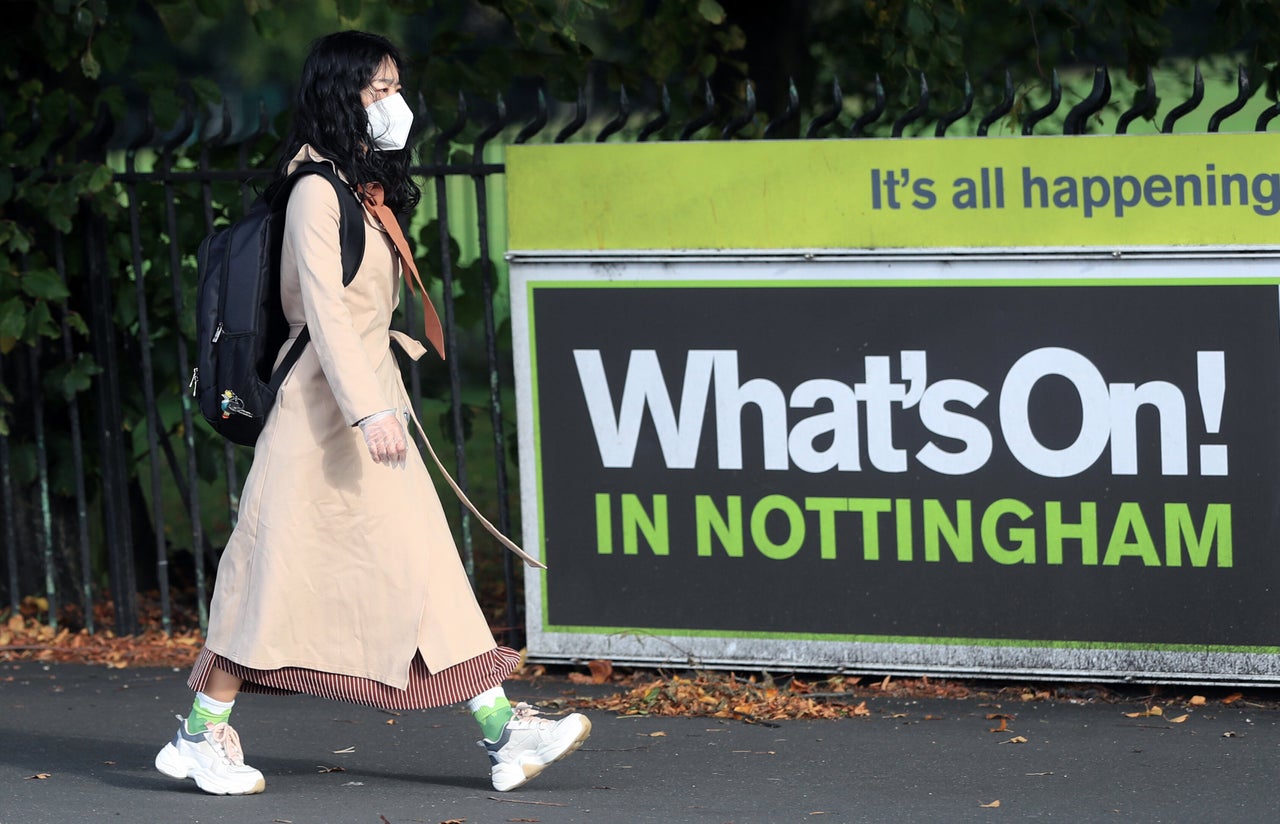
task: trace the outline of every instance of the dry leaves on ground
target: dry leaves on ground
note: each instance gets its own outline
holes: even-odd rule
[[[858,680],[839,677],[822,682],[822,689],[799,679],[793,679],[785,686],[778,686],[770,679],[741,678],[731,673],[702,672],[687,678],[678,676],[647,680],[622,693],[600,698],[579,699],[571,703],[626,715],[672,716],[700,716],[756,722],[803,718],[810,719],[870,716],[865,699],[845,688]]]

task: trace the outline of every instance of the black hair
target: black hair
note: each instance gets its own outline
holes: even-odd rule
[[[345,31],[324,36],[313,43],[303,67],[295,102],[292,127],[282,146],[272,189],[286,176],[289,163],[305,143],[327,158],[333,160],[352,186],[374,181],[383,185],[386,204],[396,212],[410,212],[420,201],[420,189],[409,174],[411,151],[407,148],[397,151],[371,150],[368,119],[361,95],[384,60],[390,59],[400,71],[404,65],[400,51],[387,39],[379,35],[357,31]]]

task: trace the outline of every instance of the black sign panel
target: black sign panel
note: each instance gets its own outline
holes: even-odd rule
[[[1276,285],[1218,284],[1206,276],[1186,282],[929,282],[875,285],[845,281],[531,282],[529,301],[541,536],[548,566],[542,602],[544,630],[604,632],[631,629],[741,637],[795,636],[984,644],[1035,643],[1263,651],[1280,645],[1280,484],[1280,314]]]

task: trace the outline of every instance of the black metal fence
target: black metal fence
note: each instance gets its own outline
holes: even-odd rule
[[[179,603],[188,604],[204,627],[214,559],[237,515],[239,490],[250,452],[221,440],[197,420],[186,384],[193,361],[194,253],[205,233],[245,210],[264,181],[273,144],[265,111],[248,130],[226,109],[201,114],[189,107],[175,127],[160,135],[149,120],[117,129],[104,113],[80,144],[59,149],[114,164],[115,209],[82,208],[73,226],[29,226],[69,295],[48,302],[58,334],[33,345],[0,346],[0,370],[10,434],[0,436],[0,505],[3,517],[0,589],[14,611],[24,595],[37,596],[50,624],[79,622],[95,631],[95,604],[112,603],[114,632],[135,634],[150,616],[168,631]],[[734,100],[717,101],[709,88],[676,112],[665,87],[638,113],[625,90],[593,109],[584,93],[573,103],[549,105],[542,91],[531,94],[520,117],[511,116],[501,98],[476,115],[469,99],[459,94],[450,124],[416,132],[424,197],[414,233],[439,290],[449,351],[462,353],[443,364],[407,366],[409,391],[419,404],[440,407],[439,432],[453,443],[457,482],[487,508],[502,531],[512,535],[518,513],[511,492],[512,448],[510,343],[501,309],[504,244],[502,208],[494,208],[504,172],[497,147],[506,143],[624,140],[942,136],[960,131],[984,137],[997,124],[1027,136],[1056,122],[1065,135],[1100,129],[1101,113],[1115,113],[1114,132],[1124,134],[1139,117],[1167,132],[1205,100],[1205,83],[1197,67],[1179,101],[1158,120],[1156,84],[1149,73],[1128,102],[1114,101],[1110,74],[1100,67],[1066,95],[1057,75],[1020,91],[1009,76],[977,93],[966,76],[954,89],[960,105],[934,112],[925,77],[891,102],[878,78],[850,98],[833,82],[826,101],[805,109],[792,83],[787,106],[773,116],[759,110],[750,82]],[[520,631],[519,584],[510,554],[486,543],[478,554],[469,516],[460,506],[455,513],[466,568],[515,644]],[[1250,78],[1240,69],[1233,99],[1211,112],[1209,132],[1253,102],[1252,130],[1266,130],[1280,106],[1258,106]],[[60,174],[53,156],[43,168],[15,170],[21,176]],[[400,325],[413,330],[412,302],[405,300]],[[156,593],[153,606],[140,603],[140,592]]]

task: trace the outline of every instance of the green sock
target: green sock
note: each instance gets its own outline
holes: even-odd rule
[[[220,709],[205,706],[198,694],[193,703],[191,711],[186,720],[186,731],[190,734],[205,731],[208,724],[226,723],[229,719],[232,709],[229,704],[224,704],[224,708]]]
[[[473,709],[473,716],[481,727],[483,737],[490,741],[496,741],[500,738],[507,723],[513,716],[513,711],[507,698],[498,696],[493,704]]]

